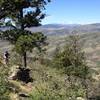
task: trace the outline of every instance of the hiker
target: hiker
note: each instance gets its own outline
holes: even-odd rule
[[[4,56],[4,60],[5,64],[8,64],[9,62],[9,56],[10,56],[8,51],[5,51]]]

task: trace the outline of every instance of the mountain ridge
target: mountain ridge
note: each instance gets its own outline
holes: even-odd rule
[[[100,23],[93,23],[91,24],[83,24],[85,25],[77,24],[47,24],[37,27],[26,28],[26,29],[31,31],[32,32],[42,32],[47,35],[59,35],[62,34],[60,35],[64,34],[68,34],[79,33],[77,34],[86,33],[97,33],[98,32],[99,34],[100,30]],[[0,27],[0,30],[3,31],[7,30],[8,29],[12,29],[8,27],[9,28],[5,27]]]

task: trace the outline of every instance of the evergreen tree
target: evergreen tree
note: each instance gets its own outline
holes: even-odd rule
[[[25,28],[33,26],[35,27],[36,26],[42,25],[40,24],[42,19],[44,18],[46,14],[42,12],[44,11],[42,10],[45,10],[45,4],[46,6],[49,1],[50,3],[50,0],[1,0],[0,3],[0,20],[5,19],[3,18],[8,18],[12,20],[13,24],[9,26],[14,26],[13,28],[17,29],[15,30],[10,30],[6,32],[4,32],[4,36],[2,33],[1,36],[1,37],[7,40],[12,41],[12,44],[14,41],[14,43],[18,45],[15,46],[19,47],[18,44],[18,43],[16,43],[17,39],[20,37],[19,41],[18,39],[19,42],[20,38],[22,42],[22,37],[23,37],[23,45],[25,41],[24,42],[24,38],[27,36],[23,36],[20,35],[25,35],[31,32],[25,31],[24,32]],[[27,66],[26,59],[26,52],[25,50],[23,56],[24,60],[24,64],[25,68]],[[40,42],[40,40],[39,40],[38,39],[46,37],[42,34],[39,38],[39,33],[37,36],[38,37],[36,42],[38,41]],[[27,9],[30,8],[32,9],[29,11],[25,9]],[[27,39],[31,38],[29,37],[31,36],[27,35],[28,38]],[[28,47],[22,46],[26,48]],[[24,11],[26,10],[27,12]],[[38,43],[40,44],[42,43],[40,43]],[[20,45],[22,45],[21,43]],[[41,37],[42,36],[44,37]],[[39,46],[38,47],[39,49]]]
[[[54,64],[55,67],[59,68],[63,68],[65,72],[68,76],[68,80],[71,84],[69,85],[72,85],[73,84],[70,77],[71,77],[71,76],[75,78],[79,78],[81,80],[82,84],[85,88],[86,92],[86,97],[88,100],[88,92],[87,88],[88,90],[87,82],[86,82],[89,77],[89,67],[87,65],[86,61],[85,54],[82,50],[82,47],[80,43],[80,39],[78,35],[72,35],[68,37],[67,36],[66,44],[63,49],[62,51],[58,52],[58,55],[57,53],[53,60]]]

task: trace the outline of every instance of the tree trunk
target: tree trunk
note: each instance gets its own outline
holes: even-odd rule
[[[83,78],[82,83],[84,85],[85,89],[85,96],[86,94],[85,98],[86,96],[86,100],[89,100],[88,91],[88,85],[85,78],[84,80]]]
[[[88,91],[88,86],[86,81],[85,79],[85,83],[86,95],[86,99],[89,100]]]
[[[26,51],[23,55],[23,62],[25,69],[27,66],[27,59],[26,61],[27,58]]]
[[[27,59],[26,61],[27,57],[26,52],[24,52],[23,55],[23,64],[26,69],[27,66]],[[23,9],[20,9],[20,20],[24,19],[23,18]],[[24,30],[24,25],[25,24],[21,23],[21,30]]]
[[[23,9],[20,9],[20,16],[21,22],[23,18]],[[21,24],[21,29],[24,30],[24,26],[23,21]]]

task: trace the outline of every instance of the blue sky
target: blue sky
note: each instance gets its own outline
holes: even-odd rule
[[[42,24],[50,24],[54,23],[63,24],[83,24],[96,23],[100,23],[100,0],[52,0],[52,2],[46,6],[46,11],[45,11],[48,16],[42,21]]]

